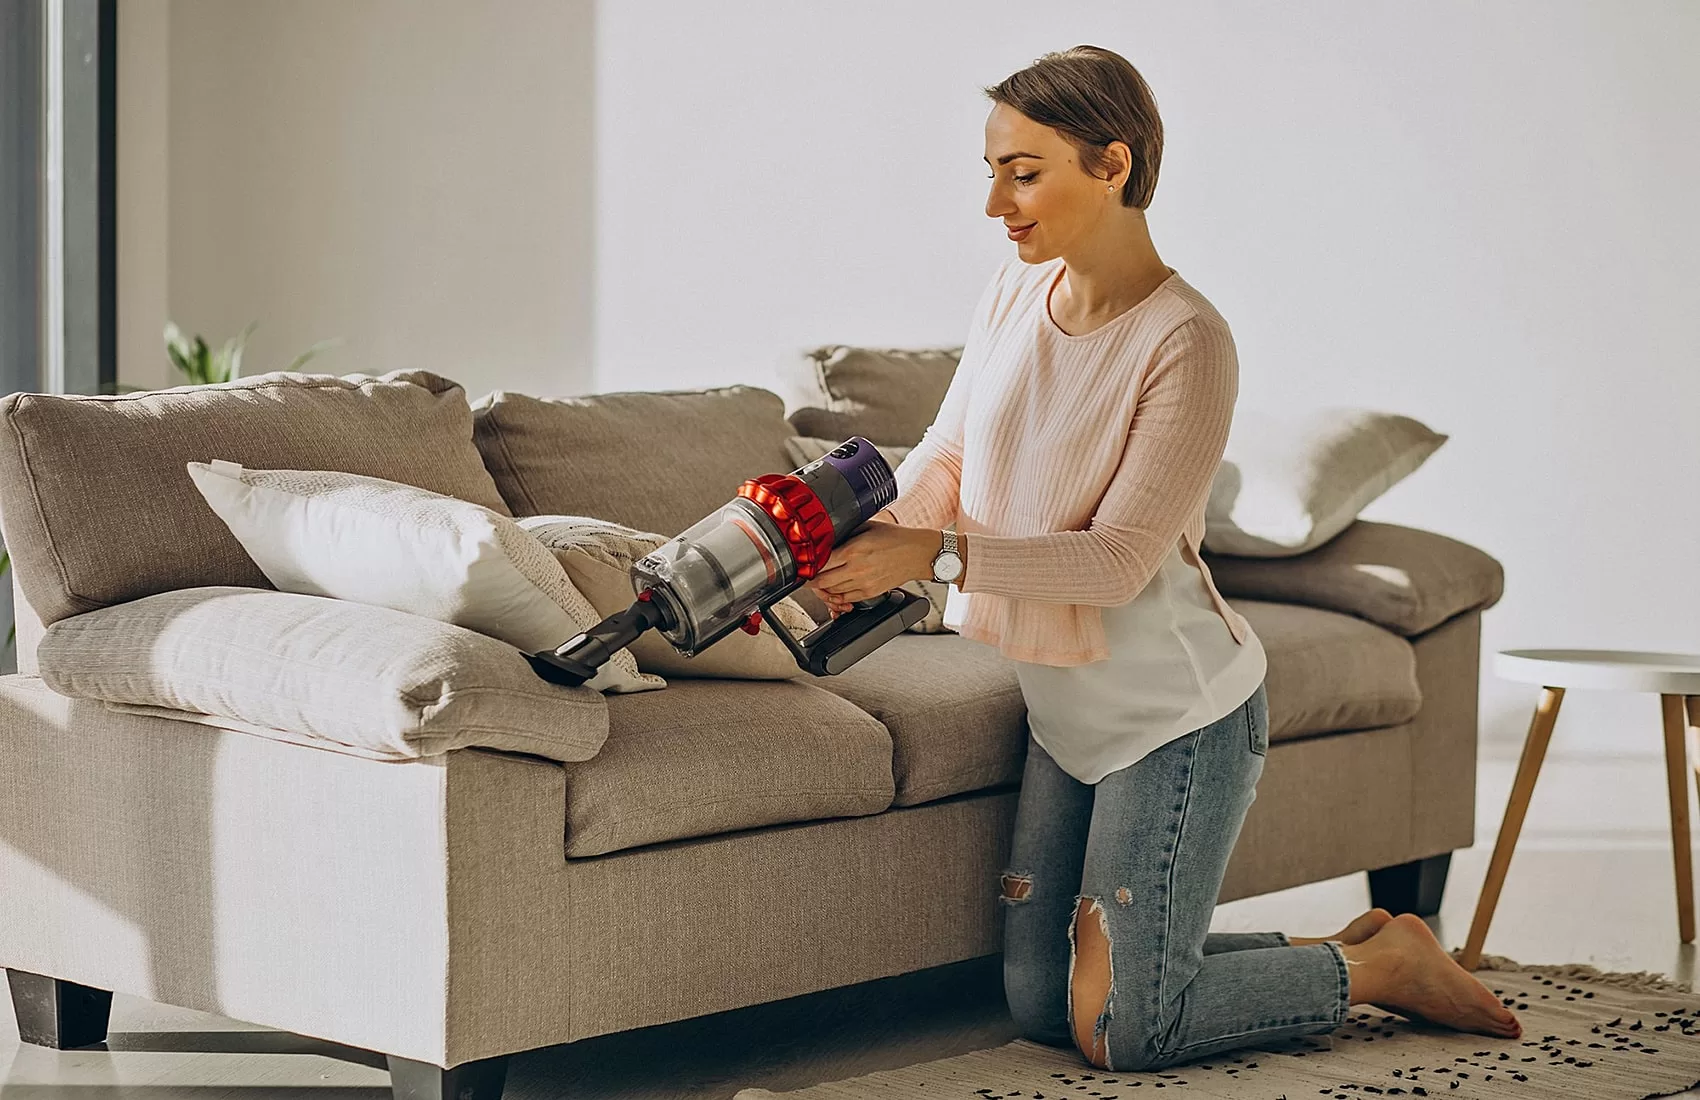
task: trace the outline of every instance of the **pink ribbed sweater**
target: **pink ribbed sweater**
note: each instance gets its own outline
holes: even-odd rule
[[[1100,607],[1124,604],[1141,592],[1179,539],[1184,561],[1200,570],[1216,608],[1240,644],[1250,628],[1219,594],[1198,552],[1204,533],[1204,507],[1227,440],[1238,385],[1236,352],[1227,324],[1205,298],[1174,274],[1146,299],[1100,328],[1081,336],[1069,336],[1052,321],[1047,298],[1064,271],[1061,259],[1033,266],[1011,259],[1001,267],[979,302],[957,371],[931,427],[896,472],[900,493],[889,513],[901,525],[942,528],[954,522],[968,543],[967,566],[959,587],[967,606],[957,627],[963,636],[998,646],[1011,659],[1057,666],[1079,665],[1108,658]]]

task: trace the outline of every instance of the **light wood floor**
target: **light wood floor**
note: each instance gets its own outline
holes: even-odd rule
[[[577,1098],[584,1100],[722,1100],[748,1084],[783,1090],[996,1045],[1011,1037],[996,960],[983,960],[842,990],[520,1056],[512,1064],[506,1096],[516,1099]],[[1679,944],[1661,759],[1650,756],[1548,759],[1486,948],[1528,962],[1587,962],[1608,970],[1655,970],[1693,981],[1697,952]],[[0,1094],[2,1100],[220,1100],[387,1100],[388,1075],[379,1064],[356,1053],[248,1025],[119,996],[115,1000],[109,1049],[64,1053],[18,1046],[10,1006],[0,997]],[[1218,929],[1280,928],[1299,934],[1329,933],[1368,904],[1362,875],[1227,904],[1216,915]],[[1503,748],[1487,747],[1481,767],[1478,845],[1457,855],[1437,931],[1450,947],[1463,941],[1509,786],[1513,762]]]

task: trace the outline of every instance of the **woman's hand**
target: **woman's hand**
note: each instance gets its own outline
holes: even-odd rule
[[[842,545],[833,548],[824,567],[808,584],[826,603],[835,616],[850,610],[853,602],[878,596],[911,580],[931,578],[932,562],[942,544],[942,532],[903,526],[875,519],[870,521]]]

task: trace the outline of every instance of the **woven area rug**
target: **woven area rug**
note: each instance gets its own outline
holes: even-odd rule
[[[1210,1058],[1161,1072],[1118,1073],[1094,1071],[1074,1052],[1018,1040],[1000,1047],[782,1094],[754,1088],[741,1090],[734,1100],[890,1100],[913,1097],[958,1100],[1126,1100],[1176,1088],[1183,1097],[1237,1100],[1326,1097],[1342,1100],[1388,1097],[1436,1097],[1451,1100],[1548,1097],[1581,1100],[1631,1100],[1668,1095],[1700,1085],[1700,998],[1655,974],[1606,974],[1585,966],[1523,966],[1490,955],[1476,973],[1521,1016],[1525,1034],[1518,1040],[1493,1039],[1414,1024],[1396,1015],[1360,1010],[1333,1033]]]

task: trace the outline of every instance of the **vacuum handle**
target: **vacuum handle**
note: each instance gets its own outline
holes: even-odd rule
[[[763,617],[796,658],[800,667],[816,676],[837,675],[910,626],[925,619],[930,609],[927,599],[901,589],[892,589],[881,596],[855,602],[855,609],[808,633],[801,641],[793,637],[769,606],[761,608]]]

